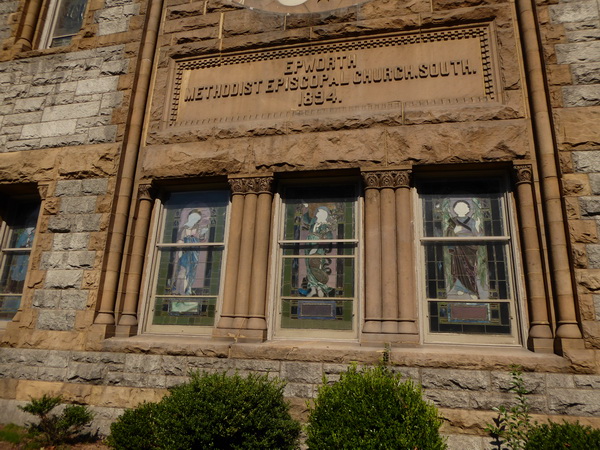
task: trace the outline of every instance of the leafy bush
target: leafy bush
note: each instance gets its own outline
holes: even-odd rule
[[[39,435],[43,441],[50,445],[58,445],[67,442],[74,441],[86,425],[87,425],[93,420],[93,413],[84,406],[78,405],[67,405],[61,414],[51,414],[51,411],[63,401],[60,396],[51,396],[44,394],[41,398],[33,399],[23,407],[19,406],[20,409],[38,417],[38,422],[29,424],[29,428],[30,434]]]
[[[529,432],[527,442],[524,448],[526,450],[562,450],[566,449],[573,450],[587,450],[600,448],[600,430],[585,426],[578,423],[573,424],[567,423],[560,424],[549,422],[551,423],[540,425],[535,427]]]
[[[188,382],[170,389],[170,394],[156,404],[146,403],[135,409],[128,411],[111,426],[111,434],[108,441],[110,446],[119,449],[208,449],[292,449],[297,448],[300,429],[299,423],[291,418],[288,405],[283,398],[283,382],[263,376],[250,374],[246,379],[238,375],[192,373]]]
[[[396,375],[384,366],[359,370],[352,365],[341,377],[339,381],[331,385],[325,383],[319,390],[314,406],[310,412],[307,431],[308,437],[307,442],[309,449],[416,449],[429,450],[446,449],[446,444],[438,432],[442,422],[435,407],[422,400],[421,390],[410,381],[401,382],[401,375]]]

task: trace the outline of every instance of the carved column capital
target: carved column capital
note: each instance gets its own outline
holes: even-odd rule
[[[517,185],[525,183],[530,184],[533,182],[533,169],[531,164],[515,164],[513,168],[515,181]]]
[[[233,195],[239,195],[269,193],[273,193],[274,177],[270,176],[265,177],[243,178],[232,178],[228,180]]]
[[[363,172],[362,175],[365,186],[365,190],[369,189],[398,188],[406,188],[410,187],[410,180],[411,170],[392,170],[390,171]]]
[[[140,184],[138,187],[138,198],[139,200],[143,200],[152,201],[154,197],[155,192],[153,186],[150,184]]]

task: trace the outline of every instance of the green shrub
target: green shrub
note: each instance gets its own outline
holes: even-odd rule
[[[550,423],[541,425],[535,427],[529,432],[525,450],[581,450],[600,449],[600,430],[585,426],[578,423],[573,424],[567,423],[559,424],[551,422]]]
[[[446,444],[438,432],[442,422],[438,415],[436,408],[423,400],[421,390],[410,381],[401,382],[401,377],[383,366],[358,370],[356,366],[351,366],[346,373],[342,373],[339,381],[331,385],[325,383],[319,390],[318,395],[310,412],[307,430],[308,437],[307,444],[310,449],[416,449],[426,450],[445,449]]]
[[[33,399],[27,404],[19,409],[38,417],[38,423],[32,423],[28,425],[30,434],[39,436],[42,441],[50,445],[57,445],[75,440],[81,432],[85,426],[91,422],[93,418],[93,413],[84,406],[78,405],[67,405],[61,414],[51,414],[52,410],[62,402],[60,395],[55,397],[44,394],[41,398]]]
[[[270,379],[265,375],[249,375],[246,379],[238,375],[192,373],[188,382],[170,389],[170,394],[156,404],[145,404],[124,414],[111,427],[110,446],[119,449],[224,449],[293,449],[297,447],[300,430],[300,424],[291,418],[288,406],[283,397],[283,384],[280,380]]]

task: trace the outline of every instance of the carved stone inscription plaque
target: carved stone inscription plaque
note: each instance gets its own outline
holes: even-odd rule
[[[415,104],[435,104],[484,102],[496,99],[496,91],[489,45],[489,29],[485,26],[415,34],[408,34],[302,47],[180,61],[175,63],[175,81],[168,125],[180,127],[219,123],[269,119],[289,120],[299,116],[316,116],[379,110],[400,110],[403,103]]]

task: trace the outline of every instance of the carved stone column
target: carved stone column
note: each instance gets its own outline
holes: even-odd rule
[[[397,171],[395,196],[396,202],[397,244],[397,253],[399,314],[398,333],[405,335],[412,335],[412,341],[418,341],[417,310],[417,300],[415,284],[416,275],[415,264],[415,246],[411,195],[410,188],[411,174],[410,170]],[[409,336],[404,336],[403,340],[407,340]]]
[[[136,334],[138,322],[137,314],[139,299],[141,279],[142,275],[151,214],[153,202],[153,194],[151,184],[141,184],[138,188],[138,206],[137,217],[135,218],[134,231],[125,289],[125,297],[122,312],[115,332],[116,336],[130,336]]]
[[[379,213],[380,209],[380,193],[378,189],[379,184],[377,174],[373,172],[363,173],[365,192],[365,218],[364,222],[365,226],[365,322],[363,328],[363,333],[377,334],[381,332],[382,309],[381,282],[381,236],[380,217]]]
[[[225,330],[232,329],[235,312],[235,300],[237,288],[237,275],[241,242],[242,228],[242,219],[244,208],[244,185],[241,179],[233,179],[229,181],[232,194],[232,203],[230,211],[230,216],[229,235],[227,241],[227,257],[225,269],[225,277],[221,316],[217,328]]]
[[[392,170],[390,171],[364,172],[363,176],[365,187],[365,272],[366,276],[365,323],[363,329],[363,342],[415,342],[417,338],[416,315],[416,298],[414,292],[414,243],[412,239],[412,212],[410,199],[409,170]]]
[[[258,197],[256,217],[255,238],[255,245],[252,266],[249,319],[247,328],[253,330],[267,330],[265,315],[266,309],[267,274],[268,268],[268,257],[271,228],[271,218],[273,194],[272,190],[274,178],[272,177],[258,178],[257,189],[258,187]]]
[[[273,177],[257,177],[255,178],[235,178],[230,180],[233,195],[225,279],[225,286],[221,319],[212,336],[240,340],[262,341],[266,336],[266,325],[265,314],[269,240],[271,224],[272,187]]]
[[[544,270],[538,234],[538,225],[533,192],[533,172],[531,164],[516,164],[514,168],[514,176],[516,185],[521,236],[523,247],[522,252],[525,264],[525,277],[528,297],[527,302],[529,313],[529,325],[528,347],[534,351],[547,352],[553,352],[553,337],[549,317],[547,290],[545,284]]]
[[[382,323],[382,333],[391,334],[397,333],[398,329],[398,280],[396,246],[396,221],[395,192],[394,194],[396,173],[394,172],[382,172],[380,176],[380,189],[381,202],[380,206],[381,228],[381,239],[382,259],[381,257],[382,309],[383,314]]]

